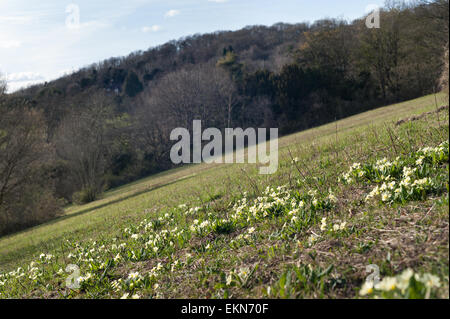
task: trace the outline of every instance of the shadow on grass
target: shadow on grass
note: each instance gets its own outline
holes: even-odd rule
[[[65,220],[71,218],[79,216],[95,210],[103,208],[107,206],[115,204],[146,193],[154,191],[160,188],[174,184],[178,182],[186,180],[194,177],[198,174],[193,174],[191,175],[182,177],[176,180],[168,182],[162,183],[157,184],[149,188],[144,189],[140,191],[137,191],[129,195],[97,205],[81,210],[77,212],[57,217],[51,220],[20,231],[16,232],[0,237],[0,239],[6,239],[13,236],[30,231],[36,228],[44,226],[48,226]]]

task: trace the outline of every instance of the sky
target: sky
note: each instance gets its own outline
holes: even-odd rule
[[[125,56],[132,52],[147,49],[181,37],[199,33],[207,33],[222,30],[237,30],[250,25],[272,25],[279,22],[289,23],[310,22],[324,18],[342,18],[350,21],[363,16],[374,6],[382,6],[385,0],[216,0],[75,0],[71,1],[51,0],[0,0],[0,72],[6,77],[10,92],[29,85],[51,80],[80,68],[112,57]]]

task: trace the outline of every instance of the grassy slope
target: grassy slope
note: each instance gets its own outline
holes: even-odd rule
[[[276,273],[282,273],[285,266],[303,258],[325,269],[334,258],[334,276],[341,274],[349,284],[329,292],[329,296],[353,296],[355,285],[360,282],[365,265],[378,261],[384,274],[390,274],[408,266],[436,272],[448,279],[448,202],[436,205],[434,198],[418,203],[410,203],[400,207],[358,207],[358,202],[354,197],[365,190],[341,186],[336,183],[339,174],[355,161],[373,160],[387,156],[391,158],[427,144],[435,145],[448,137],[448,111],[397,127],[392,124],[399,119],[436,109],[435,96],[427,96],[416,100],[381,108],[313,129],[284,137],[279,141],[280,153],[280,167],[277,174],[269,176],[258,175],[257,167],[253,165],[193,165],[166,172],[107,192],[102,200],[87,205],[68,208],[64,216],[46,224],[0,239],[0,272],[9,270],[32,260],[42,252],[61,256],[67,252],[66,242],[81,242],[89,238],[107,241],[113,237],[122,238],[125,227],[139,223],[143,218],[166,212],[183,203],[191,207],[197,206],[208,207],[206,211],[227,213],[230,203],[247,191],[250,197],[258,195],[266,186],[293,185],[298,178],[306,177],[299,190],[317,187],[321,191],[332,187],[340,200],[340,207],[332,213],[335,218],[348,217],[347,222],[360,224],[363,219],[366,229],[373,228],[372,232],[349,239],[344,243],[335,238],[323,241],[313,253],[286,246],[283,240],[274,240],[271,235],[279,226],[275,221],[261,224],[260,240],[236,251],[226,245],[233,234],[209,238],[215,245],[215,252],[198,252],[198,245],[203,246],[202,239],[191,238],[189,244],[170,258],[187,251],[198,253],[203,270],[213,267],[211,263],[223,263],[228,270],[238,266],[253,265],[257,261],[265,266],[258,269],[260,279],[249,289],[236,289],[231,295],[241,297],[262,296],[262,287],[277,281]],[[173,297],[205,297],[218,296],[211,283],[218,280],[214,274],[188,272],[183,274],[190,284],[179,284],[175,278],[167,277],[167,290],[160,296]],[[149,265],[126,263],[117,269],[118,273],[134,269],[146,269]],[[186,225],[193,223],[191,219],[182,218],[174,224]],[[291,163],[291,154],[299,159],[297,167]],[[448,103],[443,96],[438,96],[438,104]],[[305,296],[318,296],[318,292],[313,289]],[[389,251],[390,261],[386,266],[386,255]],[[435,234],[447,234],[446,238]]]

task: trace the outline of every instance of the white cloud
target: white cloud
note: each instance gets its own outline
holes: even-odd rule
[[[42,83],[42,81],[26,81],[24,82],[13,82],[7,83],[7,91],[8,93],[12,93],[17,91],[21,89],[24,89],[30,86],[37,84]]]
[[[179,10],[171,9],[173,10],[168,10],[170,11],[166,12],[165,17],[167,18],[174,17],[180,14],[181,12]]]
[[[223,3],[228,2],[228,0],[208,0],[208,2]]]
[[[32,21],[33,19],[33,17],[24,15],[17,15],[15,16],[0,16],[0,23],[17,24],[26,24]]]
[[[110,57],[128,54],[131,49],[141,49],[137,44],[134,48],[134,39],[151,33],[141,33],[140,29],[127,24],[127,19],[142,8],[146,8],[150,2],[159,2],[159,0],[117,0],[112,6],[108,0],[91,1],[87,0],[66,1],[79,3],[80,13],[80,19],[73,19],[74,25],[67,27],[65,22],[70,13],[65,11],[67,5],[55,0],[34,1],[24,0],[0,0],[0,54],[1,72],[8,77],[9,92],[34,84],[52,80],[62,75],[60,69],[70,71]],[[116,45],[116,41],[111,40],[128,33],[119,29],[122,25],[139,32],[135,33],[128,31],[129,39],[123,40],[122,45]],[[149,25],[146,32],[153,32],[160,31],[161,27]],[[165,7],[162,11],[158,10],[162,16],[169,8]],[[145,26],[147,22],[141,22],[141,26]]]
[[[8,89],[8,92],[11,93],[16,91],[36,84],[41,83],[48,80],[43,74],[36,72],[19,72],[15,73],[5,73],[6,77]]]
[[[162,28],[162,27],[158,25],[154,25],[152,26],[146,26],[141,28],[141,31],[145,33],[150,32],[156,32],[161,30]]]
[[[74,30],[91,29],[95,29],[111,27],[111,24],[108,23],[103,21],[98,20],[98,21],[92,20],[94,21],[90,21],[82,23],[76,24],[77,23],[71,24],[66,24],[67,29],[70,30]]]
[[[7,81],[10,82],[26,82],[37,81],[41,81],[45,79],[43,75],[39,73],[35,72],[20,72],[16,73],[12,73],[7,75]]]
[[[14,40],[0,40],[0,48],[5,49],[10,49],[20,47],[22,43],[20,41]]]

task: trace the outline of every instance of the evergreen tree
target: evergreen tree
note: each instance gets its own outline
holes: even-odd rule
[[[138,77],[136,73],[132,71],[130,71],[125,81],[125,92],[128,96],[133,97],[134,97],[138,94],[144,90],[143,86]]]

